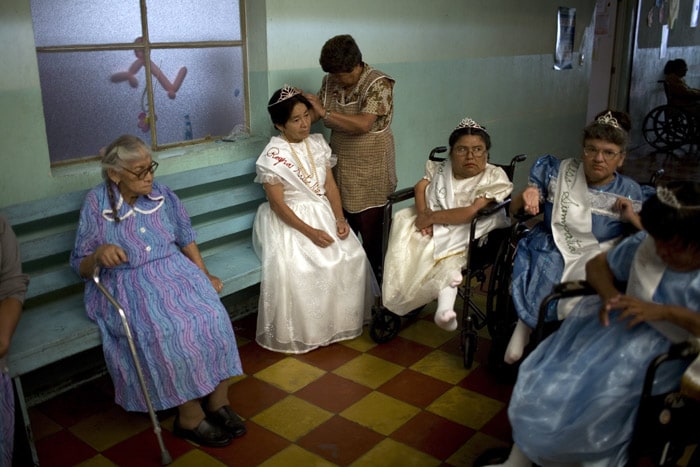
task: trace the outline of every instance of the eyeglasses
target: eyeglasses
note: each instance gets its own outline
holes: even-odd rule
[[[617,152],[605,149],[599,149],[594,146],[584,146],[583,150],[584,156],[590,158],[595,158],[600,152],[606,160],[610,160],[621,154],[621,152]]]
[[[146,177],[147,174],[153,174],[157,169],[160,163],[152,161],[150,165],[144,169],[138,172],[132,171],[124,167],[121,167],[123,170],[135,176],[137,179],[142,180]]]
[[[454,153],[458,155],[463,156],[471,153],[472,156],[477,159],[483,157],[486,153],[486,148],[483,146],[470,147],[464,146],[457,146],[453,148]]]

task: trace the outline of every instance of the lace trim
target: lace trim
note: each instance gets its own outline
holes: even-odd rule
[[[588,200],[591,206],[591,210],[592,214],[618,219],[620,217],[620,213],[612,209],[617,199],[624,196],[612,193],[599,191],[589,188],[588,191]],[[555,188],[557,181],[557,177],[552,177],[549,183],[547,201],[554,203],[554,198]],[[640,212],[643,202],[636,200],[631,200],[634,212]]]

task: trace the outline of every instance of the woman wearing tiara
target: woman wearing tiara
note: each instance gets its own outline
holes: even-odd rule
[[[537,160],[531,169],[528,187],[511,201],[511,212],[517,213],[521,210],[530,215],[539,215],[542,203],[544,217],[518,245],[513,270],[512,295],[515,309],[519,319],[505,352],[504,360],[511,364],[519,361],[530,336],[531,330],[536,326],[540,304],[558,282],[584,279],[585,262],[619,241],[625,229],[624,224],[631,223],[637,229],[641,228],[637,214],[643,201],[654,191],[650,188],[643,188],[636,181],[617,173],[624,161],[629,138],[630,122],[628,116],[621,112],[607,111],[600,113],[593,122],[583,129],[583,157],[560,160],[549,154]],[[561,300],[557,308],[548,310],[547,320],[564,319],[577,299]]]
[[[512,192],[512,184],[503,169],[487,163],[491,144],[490,136],[483,127],[470,118],[464,118],[449,137],[450,157],[441,162],[427,161],[424,176],[415,186],[415,206],[401,210],[394,215],[384,266],[382,291],[383,305],[392,312],[401,316],[437,298],[438,304],[434,319],[437,325],[450,331],[457,328],[456,314],[453,309],[458,286],[462,281],[461,271],[466,264],[466,248],[469,242],[470,224],[477,212],[493,201],[501,202]],[[511,224],[504,211],[479,222],[477,237],[495,228]]]
[[[262,262],[262,276],[256,336],[257,342],[266,349],[288,353],[304,353],[331,343],[354,338],[361,334],[363,323],[373,303],[372,284],[374,277],[361,244],[350,228],[343,214],[340,196],[331,169],[334,163],[329,146],[321,134],[310,134],[310,103],[298,89],[286,85],[273,94],[268,104],[268,111],[279,136],[273,136],[257,160],[255,181],[263,184],[268,200],[259,207],[253,227],[253,241],[255,249]]]
[[[700,337],[700,184],[693,182],[675,182],[665,187],[659,187],[658,192],[642,205],[641,222],[645,230],[627,238],[614,248],[595,257],[586,264],[586,279],[598,293],[584,298],[576,305],[559,330],[541,343],[522,363],[508,411],[515,444],[505,464],[510,466],[549,465],[589,465],[626,466],[628,445],[631,439],[647,365],[658,355],[667,351],[671,342],[679,342]],[[677,389],[689,395],[698,394],[697,360],[689,367],[680,360],[664,364],[657,373],[653,393],[660,394]],[[626,289],[617,289],[616,284],[627,282]]]

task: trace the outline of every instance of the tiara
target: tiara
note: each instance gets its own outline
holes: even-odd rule
[[[482,126],[472,119],[470,118],[463,118],[455,129],[456,130],[466,128],[478,129],[479,130],[486,131],[486,128]]]
[[[298,88],[292,86],[286,83],[281,89],[280,96],[276,102],[267,105],[270,107],[275,105],[296,95],[301,94],[302,91]]]
[[[665,187],[661,186],[656,189],[656,194],[659,200],[664,204],[668,206],[672,207],[676,209],[680,209],[682,207],[680,203],[673,192],[669,189]]]
[[[668,206],[678,210],[683,209],[688,209],[695,210],[700,209],[700,206],[696,205],[685,205],[685,206],[681,204],[672,190],[663,186],[659,186],[656,191],[656,195],[660,202]]]
[[[617,119],[612,116],[612,112],[608,111],[603,115],[597,118],[595,122],[599,124],[612,126],[613,127],[618,129],[622,129],[618,122]]]

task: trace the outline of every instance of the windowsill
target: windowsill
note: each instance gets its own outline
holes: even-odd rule
[[[244,159],[257,156],[267,142],[269,138],[257,136],[251,136],[232,141],[217,140],[184,146],[165,149],[154,153],[154,158],[161,163],[158,174],[176,173],[181,171],[208,165]],[[54,167],[50,170],[53,177],[59,178],[66,177],[90,177],[95,175],[99,176],[101,171],[99,162],[95,159]]]

